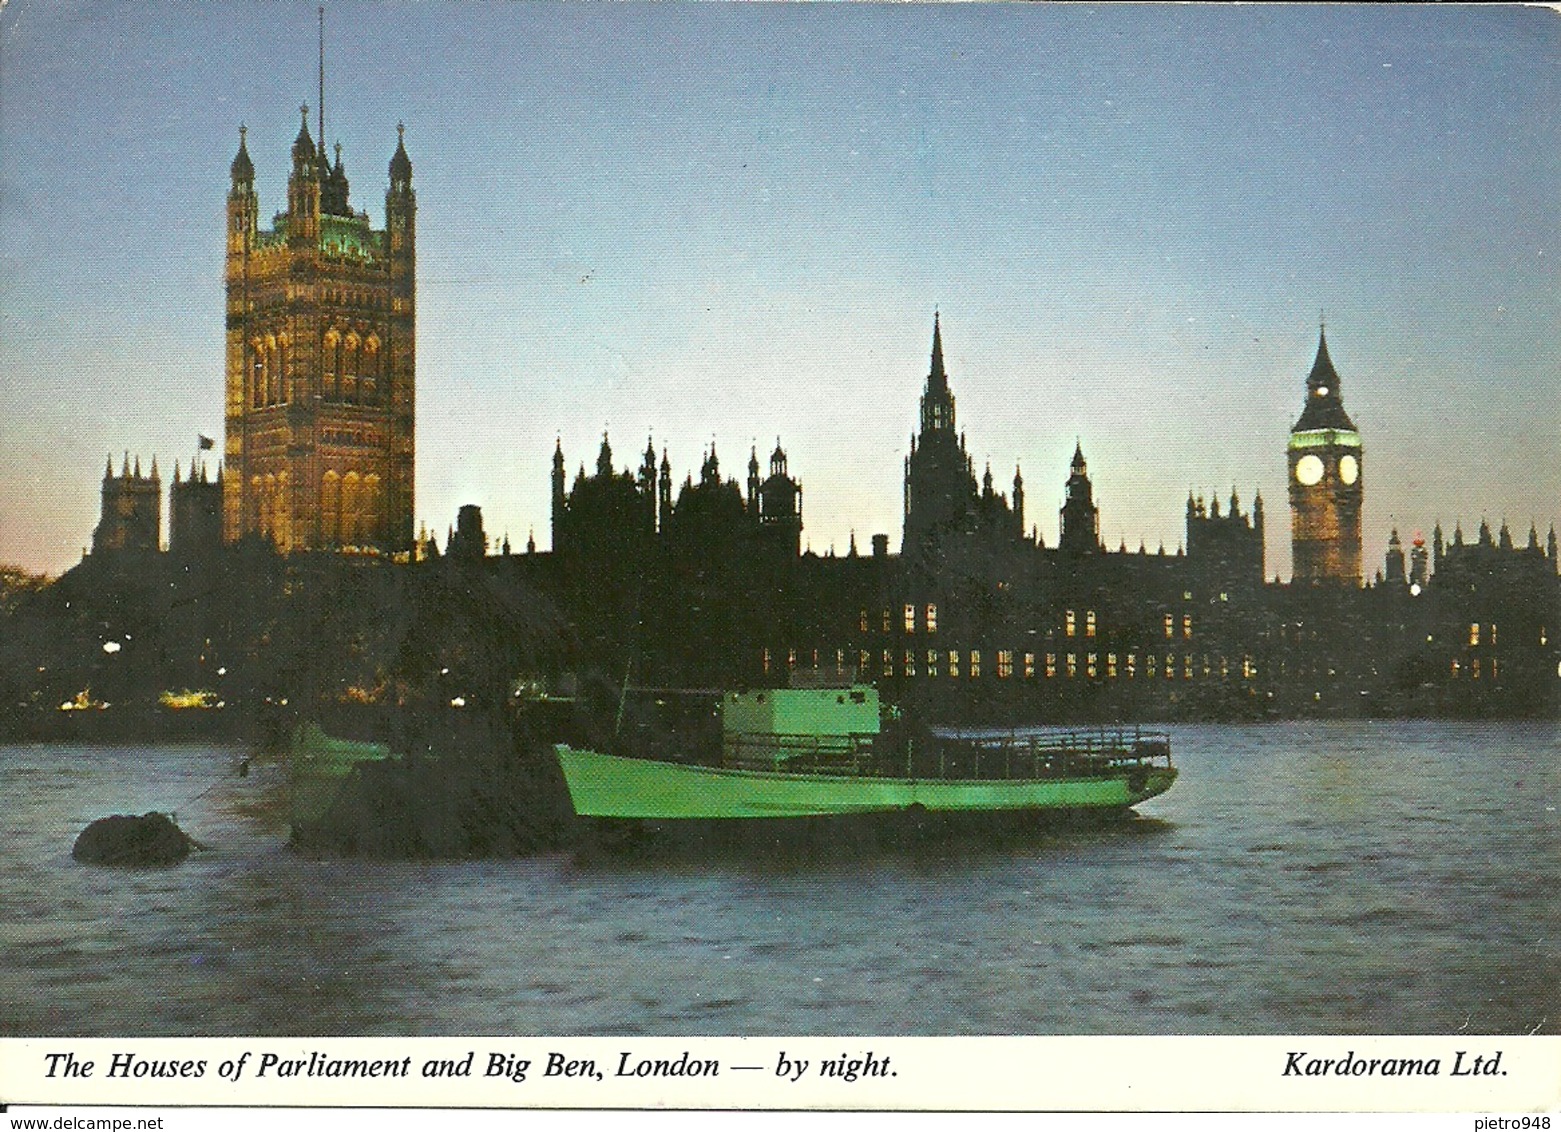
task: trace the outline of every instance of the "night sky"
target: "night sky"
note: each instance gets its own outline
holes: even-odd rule
[[[443,534],[461,503],[481,504],[490,535],[547,547],[550,455],[561,436],[570,469],[592,465],[605,428],[620,467],[665,444],[680,482],[714,441],[725,473],[743,479],[751,444],[766,458],[778,435],[804,488],[804,542],[820,554],[885,531],[899,545],[902,466],[926,373],[934,308],[941,312],[950,379],[979,476],[988,460],[1003,488],[1022,464],[1029,517],[1051,545],[1074,440],[1087,454],[1107,546],[1180,543],[1187,490],[1266,498],[1269,573],[1290,574],[1284,451],[1325,316],[1330,351],[1365,446],[1365,563],[1374,573],[1390,532],[1509,521],[1518,540],[1561,519],[1561,22],[1547,9],[1417,6],[1187,7],[347,3],[327,3],[327,141],[341,140],[354,203],[382,224],[387,164],[403,121],[419,204],[417,518]],[[105,455],[188,465],[198,434],[222,438],[223,211],[240,124],[246,124],[263,218],[281,209],[299,103],[317,104],[315,3],[138,4],[13,0],[0,11],[0,562],[59,572],[90,543]]]

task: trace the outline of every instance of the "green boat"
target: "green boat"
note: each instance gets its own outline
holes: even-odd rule
[[[601,752],[559,743],[554,747],[578,816],[611,819],[736,819],[805,818],[909,812],[955,815],[1119,812],[1167,791],[1176,779],[1167,734],[1132,727],[969,735],[938,734],[892,718],[883,726],[876,688],[856,686],[842,689],[780,689],[725,694],[719,705],[719,743],[713,726],[704,745],[691,728],[683,744],[649,743],[654,755],[628,749]]]

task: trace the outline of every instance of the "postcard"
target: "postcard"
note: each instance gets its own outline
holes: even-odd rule
[[[0,9],[0,1030],[0,1107],[71,1106],[930,1113],[1431,1112],[1533,1120],[1561,1105],[1561,503],[1561,98],[1555,13],[1530,7],[870,4],[10,3]]]

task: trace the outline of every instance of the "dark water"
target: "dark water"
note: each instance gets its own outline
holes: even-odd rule
[[[0,1034],[972,1034],[1368,1032],[1561,1032],[1561,731],[1553,724],[1382,723],[1178,728],[1172,735],[1182,780],[1131,823],[996,849],[844,854],[826,861],[735,856],[606,862],[562,856],[439,864],[302,860],[284,849],[275,809],[276,767],[236,777],[237,750],[198,746],[0,746]],[[79,866],[69,856],[74,835],[97,815],[176,808],[181,826],[212,848],[169,870],[125,871]]]

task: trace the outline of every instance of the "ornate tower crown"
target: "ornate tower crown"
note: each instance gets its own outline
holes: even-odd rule
[[[1307,395],[1301,416],[1291,430],[1297,432],[1329,429],[1353,432],[1356,428],[1343,407],[1339,377],[1329,356],[1324,329],[1320,328],[1317,354],[1307,380]]]

